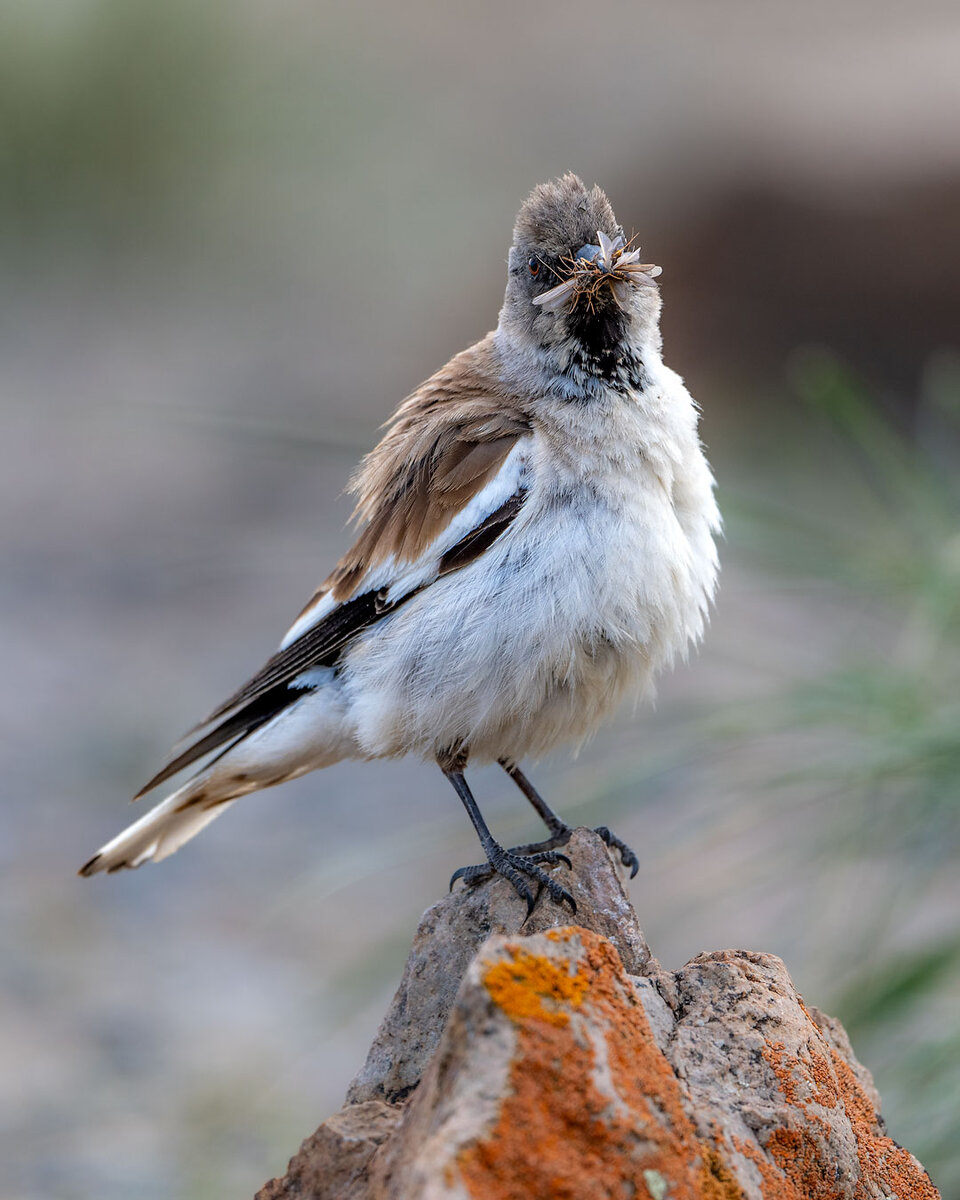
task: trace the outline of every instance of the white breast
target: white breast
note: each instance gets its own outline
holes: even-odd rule
[[[710,473],[698,443],[694,405],[678,377],[661,367],[654,388],[634,398],[611,393],[602,405],[579,406],[560,401],[545,402],[528,454],[525,477],[529,492],[521,514],[507,532],[475,563],[438,581],[357,640],[345,656],[341,673],[343,691],[363,754],[396,755],[414,751],[427,757],[464,743],[477,761],[540,755],[561,742],[581,742],[626,695],[649,693],[656,674],[700,637],[715,584],[717,561],[713,537],[719,526]]]

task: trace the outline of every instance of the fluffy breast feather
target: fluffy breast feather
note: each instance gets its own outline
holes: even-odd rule
[[[719,524],[710,475],[697,439],[692,401],[680,381],[664,376],[659,391],[644,396],[611,396],[606,410],[553,402],[534,413],[524,508],[505,534],[473,564],[448,579],[438,579],[369,637],[360,636],[345,657],[341,675],[361,747],[369,754],[399,754],[412,750],[427,756],[462,741],[475,759],[541,754],[560,742],[583,740],[627,693],[650,691],[656,674],[701,635],[718,568],[712,536]]]

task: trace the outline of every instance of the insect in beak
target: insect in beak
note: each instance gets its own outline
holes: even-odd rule
[[[572,273],[557,286],[533,298],[532,303],[549,311],[560,311],[570,300],[582,295],[595,298],[600,288],[611,284],[618,301],[624,298],[622,289],[617,284],[656,287],[655,281],[663,269],[655,264],[639,262],[639,249],[627,250],[623,235],[618,235],[612,239],[602,231],[597,230],[598,244],[584,244],[567,263]]]

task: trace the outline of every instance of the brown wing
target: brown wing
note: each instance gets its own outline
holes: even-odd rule
[[[172,758],[138,793],[138,797],[206,755],[251,733],[304,693],[291,683],[308,668],[334,664],[350,639],[398,607],[386,603],[381,592],[356,590],[370,569],[392,556],[399,563],[415,561],[458,513],[495,475],[519,438],[530,430],[529,421],[518,403],[502,393],[495,374],[495,356],[490,337],[454,359],[401,404],[380,444],[365,458],[350,487],[359,498],[354,517],[366,523],[356,543],[302,612],[302,616],[330,590],[340,605],[268,660],[262,669],[196,727],[197,731],[217,720],[220,724]],[[524,494],[520,490],[440,558],[437,572],[443,575],[462,568],[486,549],[507,528],[520,510]]]
[[[455,516],[496,474],[516,443],[531,427],[527,409],[500,383],[496,350],[491,336],[456,357],[403,402],[388,424],[388,433],[364,460],[348,488],[358,498],[353,518],[365,524],[356,542],[321,588],[321,593],[331,590],[338,601],[349,598],[368,571],[392,556],[398,562],[415,562]]]

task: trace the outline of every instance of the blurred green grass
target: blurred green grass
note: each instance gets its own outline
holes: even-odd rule
[[[960,359],[946,352],[930,362],[912,403],[886,406],[860,375],[822,346],[796,352],[789,366],[790,381],[811,422],[811,442],[825,465],[826,500],[798,513],[769,495],[763,503],[733,503],[731,537],[743,542],[763,572],[840,587],[839,603],[862,615],[869,634],[851,643],[813,677],[790,685],[770,709],[751,705],[736,722],[754,733],[786,724],[815,735],[817,758],[786,765],[789,782],[804,781],[823,796],[821,841],[826,854],[875,857],[886,863],[891,907],[918,904],[929,884],[939,886],[960,845]],[[960,937],[936,920],[909,945],[889,938],[890,911],[878,905],[871,935],[850,948],[842,985],[833,997],[817,998],[844,1022],[860,1058],[872,1067],[894,1134],[918,1155],[946,1196],[960,1193]]]
[[[825,553],[806,562],[806,567],[843,581],[853,600],[882,604],[889,612],[891,637],[886,651],[837,663],[836,669],[802,686],[789,698],[789,710],[800,724],[826,729],[842,739],[844,752],[829,768],[841,788],[841,837],[848,843],[854,823],[863,842],[875,842],[908,877],[908,890],[921,889],[934,863],[956,859],[960,831],[960,361],[947,353],[930,363],[908,422],[885,415],[862,379],[828,352],[810,349],[796,356],[791,374],[799,395],[846,451],[849,468],[868,501],[868,515],[855,538],[824,539]],[[936,932],[913,947],[887,945],[881,927],[835,1005],[862,1057],[871,1063],[898,1134],[923,1161],[945,1195],[956,1195],[960,1182],[960,937]]]
[[[843,732],[836,760],[817,767],[862,800],[862,833],[886,844],[911,846],[921,858],[956,853],[960,828],[960,480],[960,362],[948,355],[931,365],[917,401],[897,423],[870,396],[866,384],[826,350],[806,350],[795,357],[790,374],[801,399],[821,422],[820,438],[833,441],[846,465],[847,484],[864,502],[855,523],[834,519],[829,506],[817,514],[820,537],[797,539],[777,535],[777,518],[767,513],[766,563],[775,571],[801,570],[808,576],[842,584],[852,605],[876,612],[885,629],[884,644],[859,653],[853,648],[822,676],[792,690],[789,714],[798,725]]]
[[[169,203],[172,190],[181,191],[193,170],[217,149],[211,134],[221,108],[231,44],[216,5],[191,5],[178,0],[159,6],[113,0],[99,0],[78,6],[19,3],[4,4],[0,19],[0,224],[9,247],[25,241],[35,249],[39,236],[115,242],[131,235],[143,236]]]

